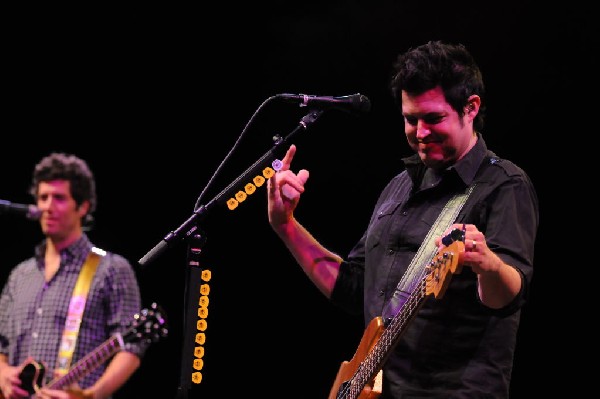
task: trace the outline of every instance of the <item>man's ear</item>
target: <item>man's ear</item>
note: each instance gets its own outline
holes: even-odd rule
[[[90,208],[90,202],[86,200],[87,201],[83,201],[79,206],[78,211],[81,219],[82,218],[88,213],[88,212]]]
[[[465,113],[469,114],[473,112],[474,111],[478,111],[481,103],[481,98],[477,95],[473,95],[471,96],[470,96],[465,107]]]

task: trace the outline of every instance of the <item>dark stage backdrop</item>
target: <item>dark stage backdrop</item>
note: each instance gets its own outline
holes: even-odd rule
[[[32,202],[27,192],[34,163],[51,151],[72,152],[86,159],[96,175],[99,202],[91,238],[99,246],[124,255],[136,266],[145,306],[158,301],[169,317],[170,335],[150,348],[140,369],[116,398],[175,397],[180,382],[187,245],[181,238],[143,269],[137,261],[191,216],[198,197],[238,139],[239,143],[200,203],[207,204],[273,146],[272,137],[294,132],[306,111],[294,105],[270,101],[256,115],[243,137],[244,128],[264,101],[279,92],[337,96],[361,93],[371,99],[372,110],[360,116],[332,110],[292,139],[299,149],[293,167],[308,169],[312,173],[296,216],[327,246],[344,255],[361,236],[377,196],[389,179],[401,170],[399,158],[411,154],[404,137],[402,120],[386,88],[396,54],[426,41],[438,39],[464,43],[479,61],[488,89],[488,118],[483,137],[499,156],[513,160],[529,173],[540,196],[541,220],[531,301],[524,309],[513,376],[513,398],[521,398],[565,381],[565,367],[550,360],[572,351],[555,340],[553,283],[563,267],[557,260],[553,220],[557,215],[556,176],[562,143],[580,120],[569,100],[596,68],[591,59],[597,36],[588,11],[571,2],[550,10],[523,1],[431,4],[427,2],[308,1],[273,5],[163,5],[135,1],[117,6],[25,7],[5,11],[2,88],[4,129],[0,161],[0,199],[21,203]],[[305,276],[267,225],[265,187],[261,187],[233,212],[218,203],[198,223],[207,239],[200,257],[200,266],[212,272],[202,382],[190,389],[190,398],[245,397],[326,398],[340,363],[352,357],[363,331],[362,322],[331,306]],[[36,223],[4,213],[0,218],[0,282],[4,282],[11,267],[29,255],[41,237]],[[550,355],[540,336],[553,342]]]

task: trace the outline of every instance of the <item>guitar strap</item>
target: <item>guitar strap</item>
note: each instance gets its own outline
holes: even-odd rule
[[[69,306],[59,351],[55,373],[59,376],[65,375],[69,370],[77,339],[88,294],[91,284],[94,275],[101,258],[106,255],[105,251],[94,246],[89,253],[83,265],[76,283]]]
[[[382,314],[382,317],[385,323],[396,315],[410,296],[417,284],[421,281],[427,269],[423,266],[434,257],[437,251],[435,244],[435,237],[439,236],[452,225],[469,196],[474,189],[476,184],[474,183],[462,193],[457,194],[450,199],[442,210],[437,219],[430,229],[425,239],[422,243],[396,288],[394,294],[386,305]]]

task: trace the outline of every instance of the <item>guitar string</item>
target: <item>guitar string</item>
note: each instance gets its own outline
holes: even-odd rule
[[[53,380],[47,386],[56,389],[60,389],[78,381],[119,351],[124,348],[125,343],[133,339],[140,339],[139,326],[146,326],[146,330],[141,333],[141,337],[145,337],[154,340],[158,338],[149,334],[164,322],[155,323],[159,319],[154,312],[144,312],[145,310],[140,313],[144,315],[138,321],[123,334],[117,333],[91,352],[82,358],[70,369],[68,373]],[[149,325],[151,331],[147,330]]]
[[[368,369],[375,371],[380,367],[370,367],[373,365],[377,365],[384,359],[379,348],[384,344],[386,345],[392,341],[394,333],[400,330],[410,318],[405,316],[405,312],[398,312],[397,315],[383,332],[373,349],[369,353],[363,362],[359,366],[351,379],[344,386],[344,388],[337,397],[336,399],[357,398],[364,388],[367,382],[374,378],[374,375],[366,375],[370,374],[363,370],[369,365]],[[422,280],[410,296],[405,304],[409,308],[416,309],[423,297],[424,285],[424,280]]]
[[[73,383],[80,380],[82,378],[88,373],[104,362],[104,360],[118,352],[123,347],[119,344],[120,340],[120,336],[114,336],[105,343],[88,354],[75,364],[67,374],[58,378],[53,383],[52,381],[47,385],[55,389],[60,389]],[[106,352],[103,354],[100,352]]]
[[[338,399],[344,399],[348,398],[356,399],[363,390],[367,382],[373,379],[381,367],[386,355],[386,351],[381,349],[382,344],[389,349],[401,336],[397,333],[402,330],[412,318],[417,310],[423,303],[427,296],[427,282],[429,278],[434,279],[439,282],[440,278],[434,275],[443,266],[448,263],[448,258],[445,256],[434,259],[430,264],[426,270],[424,278],[422,278],[416,288],[409,297],[405,305],[409,310],[408,315],[404,312],[398,312],[384,331],[373,348],[368,354],[364,361],[359,366],[352,377],[344,386],[342,391],[335,397]],[[363,371],[368,365],[371,372]]]

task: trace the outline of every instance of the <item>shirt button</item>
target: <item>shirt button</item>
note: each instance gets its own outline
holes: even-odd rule
[[[403,211],[402,214],[403,216],[407,216],[408,214],[408,212],[407,211]]]
[[[391,248],[389,251],[388,249],[388,254],[392,255],[394,252],[393,248],[392,250]]]
[[[36,312],[38,315],[42,315],[43,311],[43,310],[42,308],[38,308],[36,311]]]
[[[383,289],[379,291],[379,296],[383,296],[385,293]]]
[[[38,338],[38,334],[37,332],[33,332],[32,334],[32,338],[36,339]]]

